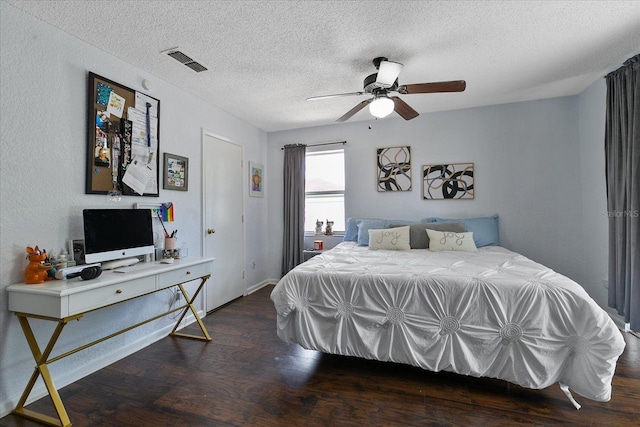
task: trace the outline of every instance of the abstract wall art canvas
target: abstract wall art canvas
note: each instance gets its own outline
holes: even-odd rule
[[[395,147],[381,148],[377,149],[377,189],[379,192],[400,191],[412,191],[411,160],[411,150],[410,146]]]
[[[422,196],[424,200],[461,199],[474,199],[474,163],[457,163],[450,164],[422,165]]]

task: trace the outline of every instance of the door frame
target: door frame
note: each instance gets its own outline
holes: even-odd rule
[[[207,226],[206,221],[206,202],[207,190],[206,175],[205,138],[208,136],[222,141],[229,144],[239,147],[241,151],[241,159],[240,172],[242,183],[242,228],[241,232],[242,246],[242,272],[243,296],[247,296],[246,273],[246,224],[245,220],[246,216],[246,194],[244,189],[248,188],[248,178],[245,173],[246,169],[245,152],[244,145],[237,141],[228,137],[203,128],[201,139],[201,148],[202,192],[201,196],[202,216],[201,232],[203,237],[201,241],[202,243],[202,254],[206,257],[206,241],[207,237],[206,230]],[[207,296],[206,285],[203,290],[203,300],[206,314],[209,310]],[[214,275],[215,273],[215,260],[214,262]]]

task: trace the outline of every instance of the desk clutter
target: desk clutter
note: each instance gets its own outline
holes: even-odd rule
[[[68,267],[68,263],[66,250],[63,249],[57,258],[53,252],[50,256],[43,247],[42,251],[37,244],[35,247],[26,246],[28,264],[24,272],[25,284],[40,284],[50,280],[54,279],[58,269],[64,268]],[[74,261],[71,265],[75,265]]]
[[[24,284],[41,284],[54,279],[61,280],[65,280],[79,277],[83,280],[92,280],[102,275],[103,269],[100,263],[86,264],[76,265],[75,261],[67,260],[66,251],[63,249],[60,254],[56,257],[54,253],[48,254],[45,249],[40,249],[37,245],[34,247],[27,246],[26,250],[27,254],[28,264],[24,272]],[[164,262],[172,262],[176,259],[185,258],[188,254],[188,250],[184,243],[182,248],[176,248],[177,237],[163,239],[165,243],[170,243],[164,248],[156,248],[156,252],[155,257],[157,261]],[[154,260],[146,257],[144,262],[151,262]]]
[[[41,250],[37,245],[34,247],[26,246],[27,258],[29,261],[24,273],[25,284],[40,284],[55,279],[60,279],[64,280],[79,277],[85,280],[95,279],[102,274],[102,269],[99,264],[75,266],[75,262],[71,263],[74,265],[69,266],[69,262],[66,258],[66,250],[63,249],[57,257],[52,253],[50,256],[44,248]]]
[[[90,280],[96,278],[102,274],[102,269],[101,265],[96,263],[97,264],[83,265],[70,267],[57,269],[55,274],[55,278],[59,280],[65,280],[77,277],[80,277],[84,280]]]
[[[184,258],[188,256],[188,250],[185,242],[182,242],[182,246],[178,248],[178,240],[176,236],[178,230],[176,230],[171,233],[165,232],[165,238],[159,237],[155,239],[155,260],[176,259]]]
[[[175,248],[173,249],[165,249],[161,250],[161,255],[160,259],[162,260],[167,259],[180,259],[182,256],[182,250],[179,248]]]
[[[169,224],[175,220],[173,202],[156,204],[135,203],[134,208],[82,209],[84,238],[68,240],[68,251],[64,248],[57,254],[36,246],[26,246],[27,265],[24,270],[24,284],[41,284],[55,279],[64,280],[79,277],[84,280],[94,279],[101,275],[102,271],[139,262],[148,263],[165,260],[171,261],[187,257],[188,249],[184,241],[178,242],[178,229],[167,229]],[[158,219],[160,224],[154,232],[153,219]]]
[[[177,236],[178,230],[176,229],[169,233],[164,224],[163,218],[159,212],[156,212],[161,224],[162,228],[164,231],[164,240],[156,239],[156,258],[164,260],[171,259],[178,259],[182,257],[186,257],[187,255],[186,247],[181,248],[177,248]]]

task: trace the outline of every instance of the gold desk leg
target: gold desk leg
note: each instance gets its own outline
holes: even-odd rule
[[[49,425],[63,427],[72,426],[58,392],[54,384],[47,365],[47,360],[64,327],[70,320],[79,318],[81,316],[76,316],[71,319],[60,319],[43,353],[41,351],[26,316],[20,313],[16,313],[24,334],[36,363],[33,373],[13,413],[19,416]],[[58,419],[24,408],[24,405],[36,382],[41,375],[57,414]]]
[[[182,284],[177,285],[187,301],[187,305],[179,318],[170,335],[175,336],[207,341],[211,341],[211,338],[204,324],[200,318],[193,304],[196,298],[202,289],[205,283],[210,276],[205,276],[201,278],[201,283],[192,297],[190,297]],[[187,313],[189,309],[191,310],[204,336],[205,337],[176,332],[179,325]]]

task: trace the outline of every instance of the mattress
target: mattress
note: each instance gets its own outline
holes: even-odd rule
[[[478,252],[432,251],[420,249],[401,251],[371,250],[351,242],[344,242],[293,269],[280,280],[271,294],[277,313],[277,334],[283,341],[321,352],[408,364],[432,371],[448,371],[470,376],[498,378],[527,388],[540,389],[558,383],[578,408],[567,387],[583,397],[597,401],[609,401],[616,362],[625,345],[622,335],[610,318],[576,282],[519,254],[498,246],[481,247]]]

